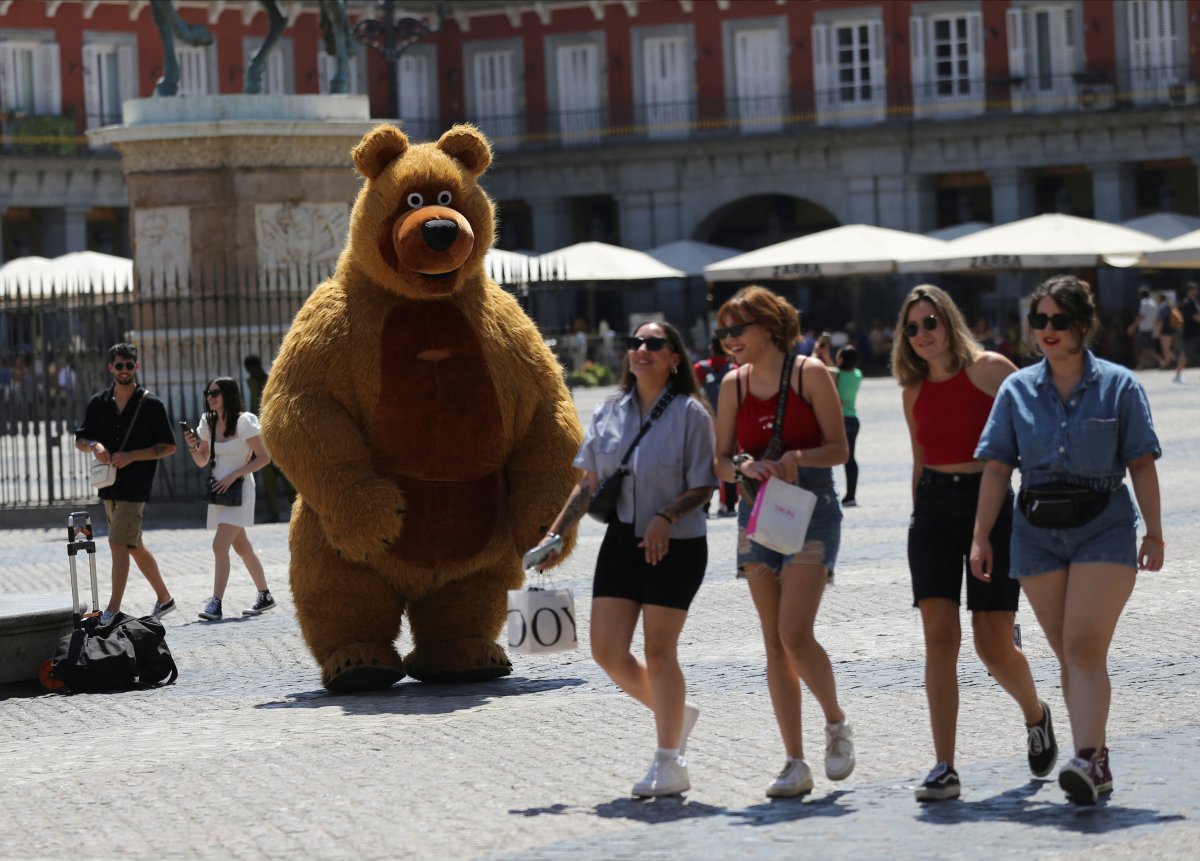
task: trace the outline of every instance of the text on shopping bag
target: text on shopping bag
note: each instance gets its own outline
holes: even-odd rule
[[[577,635],[573,594],[570,589],[549,590],[537,589],[509,590],[508,595],[508,645],[511,650],[528,654],[540,654],[569,650],[577,647]]]
[[[794,554],[802,549],[817,499],[816,494],[775,477],[769,477],[759,491],[746,528],[747,537],[756,543],[782,554]]]

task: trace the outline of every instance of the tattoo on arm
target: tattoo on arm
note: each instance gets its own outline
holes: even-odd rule
[[[586,512],[590,499],[590,492],[586,476],[573,489],[559,517],[560,525],[559,530],[560,534],[580,520]]]
[[[713,488],[693,488],[680,495],[677,499],[660,509],[660,513],[669,517],[672,522],[677,522],[679,518],[703,506],[711,496]]]
[[[155,459],[159,459],[165,456],[169,450],[174,448],[174,446],[169,446],[162,443],[153,445],[152,450]]]

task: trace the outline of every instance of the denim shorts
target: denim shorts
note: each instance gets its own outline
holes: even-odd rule
[[[1080,527],[1065,529],[1049,529],[1031,525],[1017,507],[1014,511],[1011,550],[1010,576],[1014,578],[1033,576],[1067,568],[1070,564],[1087,563],[1106,563],[1122,565],[1137,570],[1137,532],[1139,517],[1127,486],[1123,485],[1112,493],[1106,508],[1092,521]]]
[[[744,501],[739,501],[737,561],[739,576],[745,576],[744,567],[759,562],[778,574],[794,560],[804,562],[811,553],[819,553],[819,564],[823,565],[830,579],[832,579],[839,550],[843,515],[838,499],[831,468],[800,468],[796,485],[817,494],[817,502],[805,538],[804,549],[797,554],[787,555],[776,552],[753,542],[745,535],[751,509]]]

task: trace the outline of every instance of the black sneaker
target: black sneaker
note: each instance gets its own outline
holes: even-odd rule
[[[200,619],[208,621],[220,621],[223,617],[221,599],[214,596],[210,598],[205,607],[199,614]]]
[[[257,616],[275,607],[276,603],[269,590],[267,590],[259,593],[254,604],[250,607],[243,610],[241,615],[248,616]]]
[[[176,603],[173,597],[164,603],[156,601],[150,615],[156,619],[160,619],[164,616],[176,610]]]
[[[927,777],[922,785],[915,790],[915,796],[918,801],[934,801],[952,799],[960,796],[961,786],[957,772],[943,761],[937,764]]]
[[[1035,724],[1027,726],[1028,737],[1027,742],[1028,761],[1031,772],[1038,777],[1046,777],[1052,770],[1058,757],[1058,748],[1053,728],[1050,708],[1042,701],[1043,718]]]

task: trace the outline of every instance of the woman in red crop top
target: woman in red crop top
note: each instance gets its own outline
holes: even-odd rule
[[[801,677],[821,706],[826,722],[825,774],[831,781],[847,778],[855,766],[852,732],[838,700],[831,662],[812,630],[823,592],[833,572],[841,533],[841,514],[831,468],[846,462],[848,451],[840,404],[831,374],[819,360],[794,359],[792,349],[799,337],[799,314],[785,299],[762,287],[746,287],[718,310],[718,336],[740,367],[722,380],[717,414],[716,473],[723,481],[733,481],[739,475],[763,481],[770,475],[803,486],[818,496],[801,551],[788,557],[751,542],[744,534],[751,506],[739,502],[738,568],[747,580],[759,617],[766,649],[768,687],[787,757],[783,770],[766,791],[769,797],[795,797],[813,790],[812,773],[804,759],[801,726]],[[761,459],[771,441],[784,362],[792,363],[783,419],[782,455],[776,460]]]
[[[926,646],[925,684],[937,764],[916,792],[917,800],[931,801],[957,797],[961,789],[954,762],[958,705],[957,661],[961,643],[960,606],[962,585],[970,553],[975,514],[984,464],[973,455],[1001,382],[1017,369],[1006,357],[981,349],[949,295],[931,284],[914,288],[903,303],[893,343],[893,372],[903,389],[902,401],[912,441],[914,509],[908,533],[908,555],[915,605],[920,609]],[[1040,700],[1027,661],[1013,632],[1021,588],[1008,574],[1012,502],[1011,492],[991,535],[994,557],[993,570],[978,578],[967,577],[967,607],[971,614],[975,650],[992,676],[1016,700],[1025,721],[1028,763],[1037,777],[1047,776],[1055,764],[1057,748],[1048,707]]]

